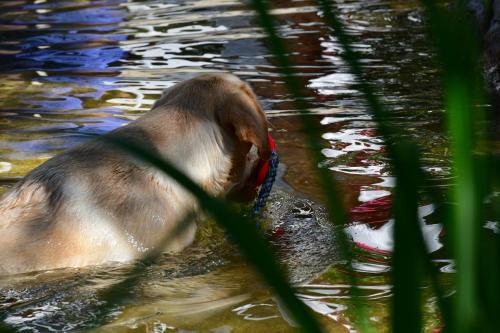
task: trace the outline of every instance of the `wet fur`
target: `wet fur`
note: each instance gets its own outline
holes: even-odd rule
[[[182,218],[197,207],[196,200],[173,180],[160,172],[99,141],[94,140],[58,155],[36,168],[4,195],[0,201],[0,275],[63,267],[75,267],[98,264],[110,261],[128,261],[139,257],[147,250],[153,248],[164,235],[175,228]],[[247,196],[257,164],[257,158],[251,154],[253,145],[261,158],[269,158],[270,150],[267,134],[267,121],[250,87],[234,76],[226,74],[200,76],[178,84],[168,89],[148,113],[137,120],[108,134],[136,142],[151,148],[182,170],[208,192],[216,196],[225,196],[230,192]],[[192,242],[197,225],[193,224],[165,247],[164,251],[180,251]]]

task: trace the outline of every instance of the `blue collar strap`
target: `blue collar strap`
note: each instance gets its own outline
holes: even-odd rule
[[[270,162],[269,163],[269,168],[265,177],[264,181],[261,186],[257,197],[252,210],[253,215],[256,216],[260,213],[265,206],[267,199],[269,196],[276,177],[278,167],[279,163],[279,157],[277,151],[273,149]]]

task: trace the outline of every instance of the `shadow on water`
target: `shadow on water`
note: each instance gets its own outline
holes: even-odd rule
[[[349,287],[346,269],[336,256],[335,244],[324,216],[318,185],[300,129],[301,124],[263,35],[251,11],[240,2],[228,0],[202,1],[67,1],[21,1],[0,2],[0,74],[0,188],[3,192],[17,179],[58,152],[87,140],[89,134],[103,133],[129,122],[147,111],[165,88],[202,72],[230,71],[249,82],[262,102],[270,119],[283,163],[281,185],[272,198],[267,218],[271,221],[269,233],[293,282],[299,286],[299,295],[315,312],[330,332],[348,332],[353,330],[354,312],[347,301]],[[361,302],[367,305],[371,323],[380,332],[388,331],[391,286],[388,273],[392,242],[391,202],[394,180],[385,155],[385,148],[367,111],[356,82],[339,56],[342,50],[321,21],[321,14],[311,1],[272,1],[273,9],[303,84],[309,88],[307,97],[322,135],[324,162],[319,166],[330,170],[339,182],[352,223],[345,228],[355,250],[355,270],[358,278]],[[127,303],[111,312],[110,323],[101,331],[182,332],[293,332],[294,324],[267,288],[223,237],[206,232],[206,238],[178,256],[166,255],[146,272],[146,276],[130,293]],[[415,1],[377,1],[344,1],[337,6],[360,53],[368,78],[376,84],[382,99],[390,107],[393,123],[422,146],[424,167],[436,177],[435,186],[441,188],[449,186],[450,164],[441,116],[443,109],[434,55],[425,36],[422,12]],[[111,265],[107,267],[34,273],[0,280],[0,310],[6,323],[30,331],[69,331],[91,326],[94,319],[93,311],[102,301],[99,295],[107,286],[121,279],[128,265]],[[422,201],[419,211],[422,227],[445,286],[455,267],[442,248],[442,230],[434,212],[439,208]],[[426,332],[441,327],[434,300],[424,285]],[[491,221],[492,232],[498,232],[497,221]]]

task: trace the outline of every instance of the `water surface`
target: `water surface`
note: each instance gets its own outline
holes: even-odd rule
[[[280,34],[287,42],[289,51],[307,91],[314,118],[322,134],[324,160],[320,166],[311,165],[296,110],[276,67],[276,62],[251,10],[241,2],[228,0],[198,1],[137,1],[103,0],[71,1],[19,1],[0,2],[0,183],[2,191],[33,168],[57,153],[89,139],[89,134],[102,134],[127,123],[148,111],[164,88],[201,73],[227,71],[236,74],[251,84],[266,110],[286,171],[283,179],[286,184],[273,198],[274,236],[300,296],[331,332],[355,332],[355,313],[349,294],[349,276],[330,236],[330,230],[318,203],[322,200],[314,173],[316,167],[328,168],[340,183],[345,206],[349,209],[351,222],[346,228],[356,249],[355,266],[360,292],[358,303],[367,306],[370,323],[381,332],[388,332],[391,289],[388,262],[392,248],[391,194],[394,186],[383,145],[353,77],[340,57],[342,50],[321,21],[321,14],[312,1],[272,1],[273,12],[278,20]],[[209,246],[198,244],[179,256],[166,256],[148,270],[141,282],[132,290],[126,304],[113,310],[108,325],[98,330],[108,332],[293,332],[295,325],[281,305],[234,249],[228,245]],[[355,47],[363,57],[363,64],[378,93],[390,110],[395,124],[422,145],[425,168],[437,177],[436,186],[449,185],[449,160],[441,117],[443,110],[438,73],[429,43],[425,36],[423,17],[417,1],[337,1],[341,16],[356,41]],[[111,284],[120,280],[128,265],[34,273],[0,280],[0,307],[4,322],[26,332],[68,331],[92,327],[101,292]],[[419,211],[426,239],[445,284],[454,271],[453,264],[442,251],[441,226],[434,216],[435,207],[423,201]],[[428,286],[424,286],[427,332],[439,328],[440,324]],[[286,254],[303,253],[302,257],[294,263]]]

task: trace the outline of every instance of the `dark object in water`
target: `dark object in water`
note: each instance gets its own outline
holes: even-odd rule
[[[272,222],[269,230],[271,241],[276,248],[280,260],[288,272],[289,278],[292,283],[301,283],[312,279],[320,274],[339,258],[334,239],[334,228],[328,220],[326,209],[308,199],[296,197],[296,193],[285,192],[277,189],[271,195],[267,212],[268,218]]]
[[[481,44],[484,52],[484,61],[486,76],[489,85],[498,93],[500,93],[500,0],[490,0],[486,2],[479,0],[469,0],[467,3],[467,9],[472,15],[476,21]]]
[[[494,117],[494,130],[496,135],[500,135],[500,0],[490,0],[486,1],[478,0],[468,0],[466,4],[467,8],[474,17],[477,24],[478,32],[483,50],[483,55],[484,71],[488,90],[492,97],[493,105],[495,113]]]

